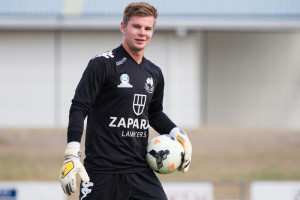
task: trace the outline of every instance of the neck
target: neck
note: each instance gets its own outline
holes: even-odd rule
[[[124,48],[135,61],[139,64],[142,62],[143,57],[144,53],[144,48],[143,50],[139,50],[135,51],[131,49],[125,44],[123,42],[123,46]]]

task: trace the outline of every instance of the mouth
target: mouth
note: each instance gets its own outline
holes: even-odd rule
[[[144,43],[146,40],[142,39],[135,39],[136,42],[140,44]]]

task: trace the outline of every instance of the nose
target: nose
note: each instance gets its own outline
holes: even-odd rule
[[[141,35],[145,35],[145,28],[140,28],[138,34]]]

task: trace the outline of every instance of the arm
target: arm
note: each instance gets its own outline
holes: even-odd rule
[[[70,142],[75,141],[80,142],[83,133],[84,125],[84,121],[89,112],[89,111],[99,92],[105,80],[105,68],[102,64],[100,58],[95,58],[90,61],[76,89],[74,97],[72,101],[72,104],[70,108],[69,117],[69,121],[67,137],[68,137],[67,141]]]
[[[101,88],[104,81],[104,77],[105,73],[104,66],[98,66],[102,64],[96,59],[92,59],[89,63],[77,87],[72,103],[70,110],[69,116],[68,137],[67,141],[68,141],[67,147],[65,151],[65,157],[59,178],[61,183],[62,188],[66,195],[70,195],[76,192],[76,175],[78,172],[83,182],[89,182],[89,177],[84,167],[80,161],[81,154],[80,149],[80,143],[83,131],[84,125],[84,120],[88,114],[90,109],[98,94]]]

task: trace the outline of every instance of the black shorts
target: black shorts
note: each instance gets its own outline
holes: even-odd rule
[[[80,200],[167,200],[167,197],[164,191],[160,182],[156,176],[153,171],[144,171],[140,172],[126,174],[104,174],[88,173],[90,178],[90,182],[81,182],[80,187]]]

